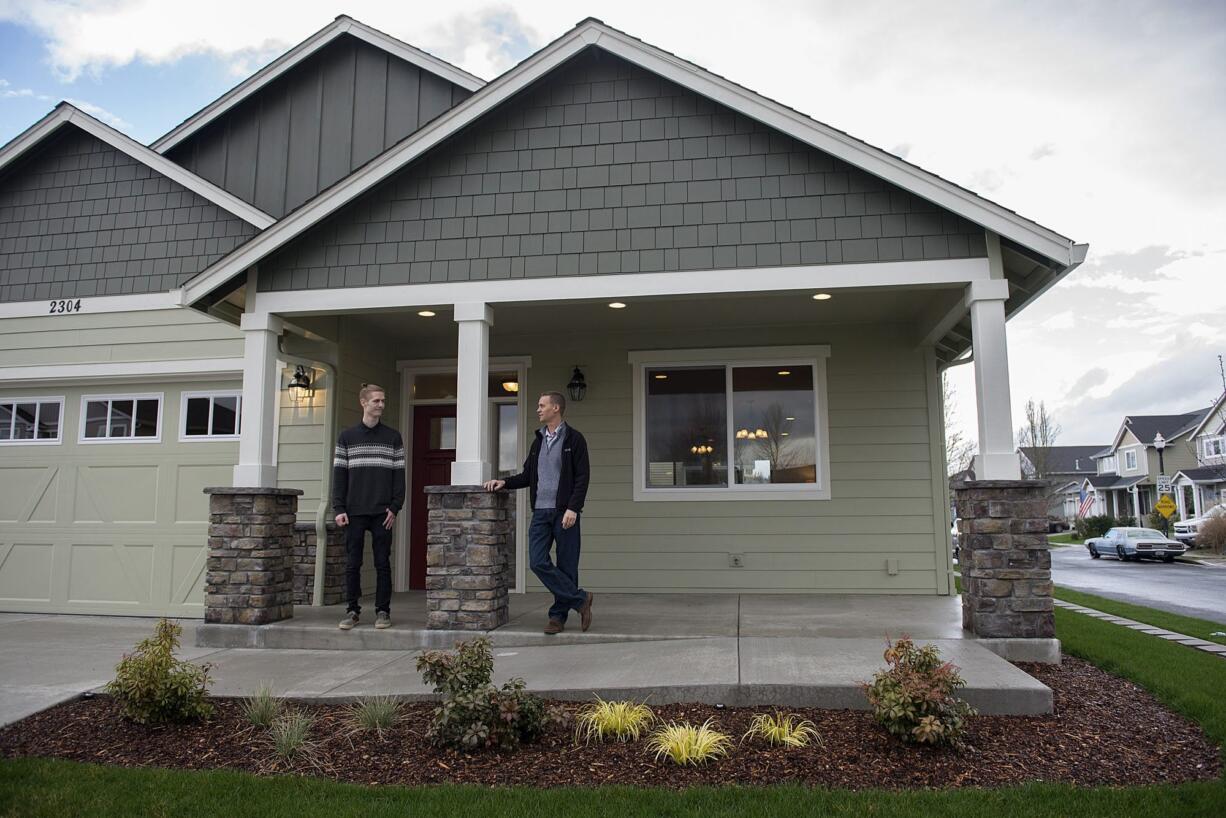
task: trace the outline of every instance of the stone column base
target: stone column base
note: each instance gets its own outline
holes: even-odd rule
[[[296,605],[312,605],[314,591],[317,535],[315,523],[297,522],[294,527],[295,541],[292,554],[294,599]],[[326,527],[326,559],[323,605],[334,605],[343,601],[346,558],[344,539],[344,531],[330,521]]]
[[[510,492],[487,493],[481,486],[433,486],[424,488],[428,502],[426,587],[427,593],[427,629],[490,631],[509,622],[507,578],[513,540],[514,524]]]
[[[293,617],[293,573],[292,554],[298,497],[303,492],[296,489],[211,487],[203,490],[209,497],[210,511],[204,622],[231,624],[265,624]]]

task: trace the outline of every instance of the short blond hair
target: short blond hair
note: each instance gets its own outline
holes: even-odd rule
[[[370,395],[377,392],[382,393],[386,396],[386,390],[382,387],[373,383],[364,383],[360,391],[360,400],[364,402],[369,399]]]

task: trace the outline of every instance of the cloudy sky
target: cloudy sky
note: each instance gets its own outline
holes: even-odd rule
[[[761,1],[753,6],[705,3],[617,2],[424,3],[221,0],[193,4],[132,0],[0,0],[0,144],[18,134],[65,98],[144,142],[150,142],[271,59],[344,12],[487,78],[495,77],[590,14],[969,188],[1092,248],[1086,264],[1009,323],[1015,420],[1026,398],[1044,401],[1064,428],[1060,443],[1106,443],[1125,414],[1183,412],[1206,405],[1223,391],[1216,356],[1226,353],[1226,146],[1226,3],[1221,0],[965,2]],[[960,425],[974,429],[973,374],[968,365],[952,371]]]

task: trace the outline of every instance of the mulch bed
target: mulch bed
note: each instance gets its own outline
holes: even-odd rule
[[[700,785],[793,783],[849,789],[990,787],[1034,781],[1063,782],[1085,786],[1173,783],[1218,778],[1222,773],[1219,751],[1194,724],[1163,707],[1143,689],[1069,656],[1061,666],[1018,665],[1054,690],[1056,713],[1045,717],[979,717],[971,721],[965,750],[904,747],[885,733],[865,711],[788,709],[816,723],[823,744],[796,750],[771,749],[749,741],[737,746],[729,757],[698,768],[655,762],[642,743],[575,746],[571,731],[557,727],[539,743],[514,752],[460,753],[432,748],[422,737],[433,705],[406,704],[401,722],[383,737],[352,733],[344,704],[296,704],[315,715],[313,758],[287,764],[276,757],[263,733],[243,721],[238,700],[218,699],[215,717],[203,724],[145,727],[122,720],[117,703],[105,696],[73,701],[0,729],[0,757],[39,756],[132,767],[223,768],[266,774],[296,773],[358,783],[410,785],[457,783],[545,787],[620,784],[676,788]],[[737,741],[755,714],[770,708],[718,709],[709,705],[669,705],[653,708],[664,719],[700,723],[711,717]]]

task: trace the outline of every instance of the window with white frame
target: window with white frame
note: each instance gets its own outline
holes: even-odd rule
[[[1132,471],[1137,469],[1137,454],[1135,450],[1127,450],[1125,453],[1125,466],[1126,470]]]
[[[744,498],[765,499],[829,499],[828,451],[824,401],[826,347],[787,347],[777,348],[718,350],[683,350],[631,353],[635,374],[635,500],[711,500]]]
[[[185,441],[204,440],[237,440],[241,430],[241,395],[236,392],[184,392],[182,396],[180,431],[180,439]]]
[[[1203,457],[1221,457],[1226,456],[1226,436],[1218,436],[1205,438],[1202,443]]]
[[[1113,473],[1117,471],[1117,457],[1113,455],[1099,459],[1099,474],[1109,473]]]
[[[160,442],[160,435],[163,394],[147,394],[139,395],[128,394],[124,395],[86,395],[82,399],[81,443],[116,442]]]
[[[36,397],[32,398],[0,398],[0,444],[60,444],[64,397]]]

